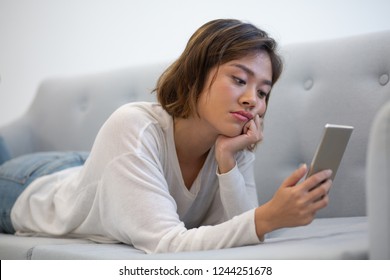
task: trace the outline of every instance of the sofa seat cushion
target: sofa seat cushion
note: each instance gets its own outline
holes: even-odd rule
[[[91,243],[91,241],[80,239],[58,238],[34,237],[15,236],[15,235],[6,234],[0,233],[0,260],[20,260],[31,259],[34,251],[36,247],[47,245],[60,245],[69,244],[76,245],[88,243]]]
[[[278,230],[269,235],[264,244],[219,250],[175,253],[152,254],[148,255],[143,252],[125,244],[98,244],[76,239],[68,239],[26,238],[1,234],[1,246],[9,251],[17,250],[13,253],[9,252],[3,256],[18,258],[23,258],[27,255],[29,259],[106,259],[223,259],[305,259],[368,259],[368,240],[367,217],[349,217],[347,218],[326,218],[316,219],[309,226]],[[0,258],[4,254],[0,253]]]

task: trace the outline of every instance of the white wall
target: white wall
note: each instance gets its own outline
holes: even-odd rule
[[[281,45],[296,42],[330,38],[390,29],[390,1],[383,0],[245,0],[58,0],[0,0],[0,126],[16,118],[26,110],[32,99],[39,82],[48,76],[72,75],[174,59],[179,55],[189,37],[200,25],[214,18],[236,18],[251,22],[267,31],[279,41]]]

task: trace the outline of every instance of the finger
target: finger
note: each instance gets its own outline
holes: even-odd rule
[[[255,133],[256,135],[257,133],[257,128],[255,122],[255,121],[256,120],[252,119],[250,120],[245,124],[244,128],[245,134],[248,134],[250,131]]]
[[[309,177],[304,183],[304,190],[309,191],[313,190],[315,188],[330,178],[332,174],[332,170],[328,169],[329,170],[325,170],[318,172],[315,174]]]
[[[249,121],[248,122],[245,126],[246,128],[245,136],[247,136],[245,140],[249,142],[249,144],[247,147],[247,148],[249,151],[253,151],[255,149],[258,137],[254,132],[253,129],[255,129],[255,124],[253,119]]]
[[[261,125],[261,129],[264,130],[264,118],[259,116]]]
[[[253,119],[250,120],[244,124],[243,130],[243,134],[247,134],[247,133],[250,129],[253,122]]]
[[[264,122],[263,118],[261,118],[258,114],[256,120],[256,125],[258,129],[258,133],[259,141],[262,141],[263,140],[263,136]]]
[[[307,166],[306,164],[302,164],[299,168],[294,171],[290,176],[283,181],[282,186],[286,187],[295,186],[302,178],[306,173],[307,171]]]
[[[328,193],[330,189],[332,184],[332,180],[330,179],[328,179],[317,187],[315,188],[311,191],[309,193],[310,200],[315,202],[316,201],[323,199]]]
[[[329,195],[327,194],[324,195],[315,200],[314,201],[311,205],[311,209],[315,212],[319,211],[321,209],[325,208],[329,203]]]
[[[256,143],[262,140],[263,136],[262,131],[262,126],[261,122],[262,122],[259,115],[256,115],[252,120],[247,123],[249,125],[248,130],[255,138],[255,141]],[[248,132],[247,134],[249,134]]]
[[[262,130],[262,120],[258,114],[257,114],[254,119],[255,119],[255,123],[257,128],[260,130]]]

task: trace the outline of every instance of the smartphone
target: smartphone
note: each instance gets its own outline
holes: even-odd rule
[[[323,170],[330,169],[332,170],[332,174],[331,179],[334,180],[336,174],[354,127],[352,126],[341,125],[331,124],[326,124],[324,128],[323,134],[320,142],[317,148],[308,172],[306,178],[307,178],[316,173]]]

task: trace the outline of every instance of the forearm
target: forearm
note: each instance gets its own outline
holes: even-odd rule
[[[173,228],[162,237],[158,238],[159,242],[153,253],[174,252],[190,251],[211,250],[258,244],[260,242],[256,234],[253,218],[253,214],[254,210],[250,210],[225,222],[212,226],[203,226],[189,230],[179,226]]]
[[[237,165],[231,170],[227,173],[218,175],[219,182],[220,188],[219,187],[221,201],[225,211],[226,218],[229,219],[244,212],[248,210],[253,209],[258,205],[257,196],[253,175],[249,170],[245,170],[241,171]],[[245,174],[241,173],[244,172]]]

